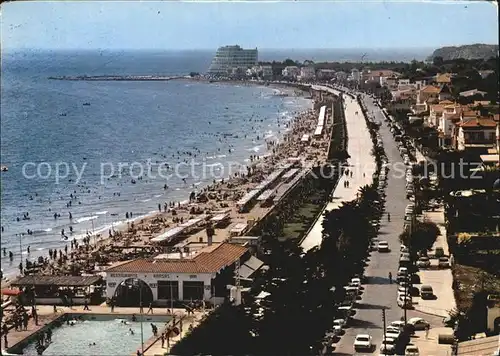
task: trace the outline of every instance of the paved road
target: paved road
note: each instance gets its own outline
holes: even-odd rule
[[[407,204],[404,174],[395,175],[392,166],[396,163],[403,165],[399,151],[390,131],[383,120],[383,115],[379,108],[368,98],[364,98],[368,112],[373,111],[375,119],[383,123],[380,130],[391,169],[388,175],[388,184],[386,190],[386,210],[391,216],[390,223],[385,216],[381,222],[381,227],[378,238],[382,240],[387,240],[391,249],[391,253],[372,252],[369,263],[365,272],[367,280],[362,300],[358,302],[359,306],[351,326],[341,338],[338,343],[334,354],[339,355],[354,355],[353,343],[356,335],[362,333],[367,333],[372,335],[376,348],[372,353],[378,356],[383,333],[382,318],[382,308],[387,308],[386,319],[388,323],[395,320],[399,320],[403,314],[401,309],[397,306],[397,283],[389,284],[388,277],[389,272],[396,276],[398,265],[400,244],[398,238],[403,228],[404,212]]]
[[[361,113],[361,109],[357,101],[344,94],[344,100],[346,122],[348,138],[348,144],[347,149],[350,156],[348,162],[351,167],[352,175],[348,176],[344,174],[339,180],[335,189],[332,201],[326,205],[318,219],[308,234],[302,242],[301,246],[306,251],[320,244],[322,240],[323,222],[323,213],[337,208],[344,202],[354,200],[361,187],[372,183],[372,176],[376,169],[374,157],[370,154],[373,146],[368,128],[364,119]],[[349,181],[349,187],[344,186],[345,181]],[[338,95],[340,92],[333,91]]]

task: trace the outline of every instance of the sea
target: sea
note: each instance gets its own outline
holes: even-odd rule
[[[15,255],[12,262],[3,254],[1,261],[4,276],[11,277],[18,273],[18,263],[48,255],[48,249],[61,249],[74,238],[81,239],[89,233],[108,235],[109,229],[122,227],[129,221],[137,220],[164,208],[165,203],[186,201],[191,191],[198,191],[213,181],[242,170],[251,155],[268,155],[267,142],[279,140],[290,120],[298,113],[311,107],[310,100],[293,92],[288,96],[279,95],[283,90],[264,86],[211,83],[182,80],[164,81],[68,81],[47,79],[51,76],[101,75],[185,75],[193,71],[205,72],[212,55],[201,56],[197,53],[85,52],[27,52],[2,56],[1,164],[9,169],[1,174],[1,247]],[[133,215],[126,219],[127,211]]]
[[[298,113],[311,107],[311,101],[290,91],[288,96],[276,95],[286,90],[263,86],[211,83],[182,80],[166,81],[74,81],[50,80],[50,76],[145,75],[173,76],[206,71],[213,56],[214,51],[78,51],[23,50],[1,53],[1,165],[9,168],[1,174],[1,241],[2,253],[1,264],[4,276],[11,277],[18,273],[18,263],[48,255],[48,249],[62,249],[70,240],[83,238],[89,233],[107,236],[109,230],[119,228],[155,212],[166,203],[185,201],[192,191],[198,191],[215,179],[226,177],[248,163],[250,155],[268,155],[267,142],[279,140],[290,120]],[[368,52],[362,51],[260,51],[260,59],[265,61],[282,60],[287,58],[338,61],[359,59]],[[406,60],[425,56],[406,51],[401,53],[374,51],[368,56],[373,60]],[[13,262],[4,254],[10,251],[14,254]]]

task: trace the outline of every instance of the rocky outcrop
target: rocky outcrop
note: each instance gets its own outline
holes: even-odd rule
[[[453,46],[443,47],[436,49],[430,57],[427,59],[431,61],[436,57],[441,57],[445,60],[451,60],[461,58],[470,60],[471,59],[487,59],[498,56],[499,47],[498,45],[480,44],[471,44],[473,45]]]

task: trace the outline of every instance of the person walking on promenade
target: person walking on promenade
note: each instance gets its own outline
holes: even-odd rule
[[[113,313],[114,312],[115,302],[114,298],[111,298],[110,303],[111,312]]]
[[[429,335],[430,327],[428,324],[425,329],[425,338],[428,339]]]
[[[165,335],[163,332],[161,335],[161,347],[164,348],[165,340]]]
[[[153,310],[152,301],[151,303],[150,301],[148,310],[146,314],[149,314],[150,311],[152,315],[153,314]]]
[[[393,273],[389,272],[388,276],[389,280],[389,283],[392,284],[392,274]]]
[[[143,304],[141,300],[140,305],[140,309],[139,311],[142,315],[143,311]]]
[[[392,221],[391,220],[391,216],[389,212],[387,215],[388,222]]]
[[[84,306],[83,310],[86,311],[84,310],[90,311],[88,304],[88,301],[86,297],[84,299]]]

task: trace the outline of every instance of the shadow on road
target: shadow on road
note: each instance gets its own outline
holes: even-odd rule
[[[349,327],[355,328],[366,329],[380,329],[382,328],[378,325],[374,323],[369,321],[356,319],[352,319],[349,324]]]
[[[390,284],[389,281],[389,279],[385,277],[373,276],[367,278],[367,284]],[[393,283],[395,283],[394,280]]]
[[[386,306],[380,305],[370,304],[364,303],[366,304],[359,304],[358,303],[357,308],[361,310],[362,309],[369,310],[380,309],[378,310],[386,309],[390,309]]]

